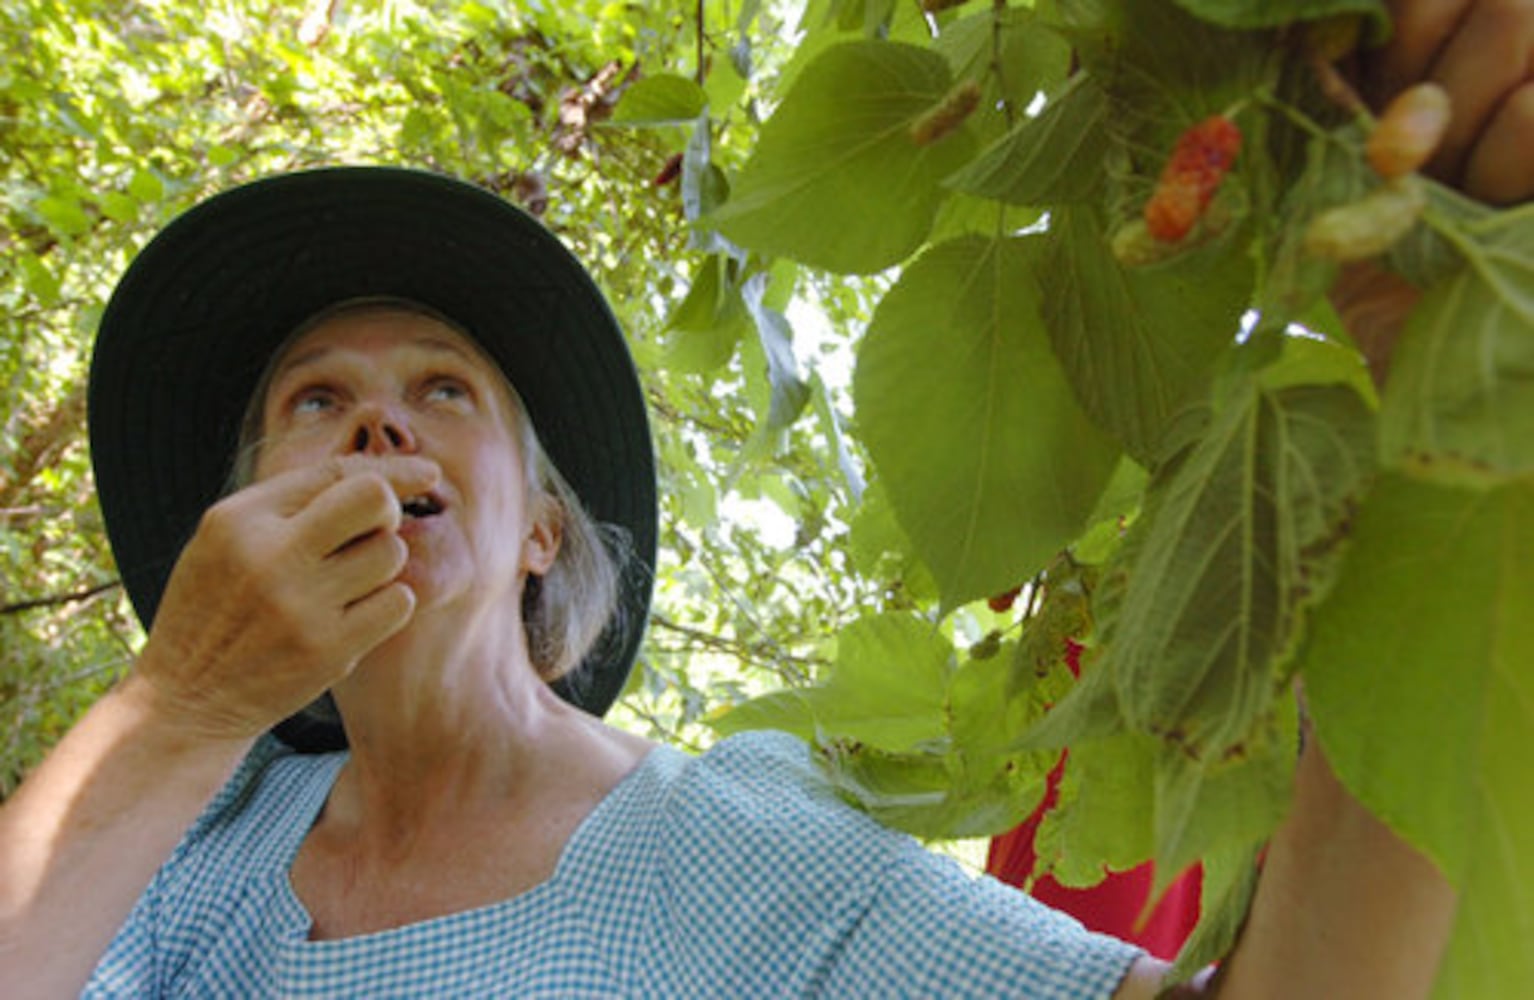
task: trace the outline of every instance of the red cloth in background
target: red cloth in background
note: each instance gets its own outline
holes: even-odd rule
[[[1135,923],[1152,889],[1153,867],[1147,863],[1123,873],[1112,873],[1091,889],[1066,888],[1046,874],[1035,881],[1030,892],[1035,898],[1080,920],[1087,927],[1139,945],[1157,957],[1171,961],[1196,924],[1199,916],[1202,873],[1199,867],[1192,868],[1177,879],[1163,897],[1144,926],[1136,930]],[[1034,836],[1044,813],[1057,802],[1059,781],[1065,761],[1064,755],[1051,773],[1045,797],[1039,808],[1015,829],[991,840],[986,870],[996,878],[1022,888],[1036,867]]]

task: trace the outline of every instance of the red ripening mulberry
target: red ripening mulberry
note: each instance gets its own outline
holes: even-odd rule
[[[1179,243],[1192,228],[1212,199],[1239,152],[1242,139],[1239,128],[1227,116],[1215,115],[1187,128],[1180,136],[1160,176],[1157,186],[1145,207],[1144,218],[1150,233],[1155,239],[1169,243]]]
[[[661,169],[653,179],[652,184],[657,187],[666,186],[675,182],[679,177],[682,171],[683,159],[683,154],[679,152],[671,155],[665,162]]]
[[[995,613],[1005,613],[1011,610],[1022,589],[1020,585],[1008,591],[991,596],[987,601],[988,607]]]

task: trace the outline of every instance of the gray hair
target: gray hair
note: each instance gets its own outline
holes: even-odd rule
[[[600,653],[621,634],[620,578],[631,546],[622,527],[595,521],[545,452],[519,394],[496,364],[511,403],[525,466],[524,478],[532,487],[535,502],[550,504],[557,514],[561,537],[555,560],[545,574],[528,576],[522,595],[521,609],[531,662],[541,678],[549,682],[571,673],[592,652]],[[459,333],[478,348],[478,341],[456,321],[421,303],[394,297],[369,297],[342,301],[326,308],[299,324],[273,353],[252,394],[243,417],[227,492],[234,492],[254,481],[255,466],[264,436],[264,404],[279,362],[289,346],[324,322],[343,315],[374,310],[398,310],[428,317]]]

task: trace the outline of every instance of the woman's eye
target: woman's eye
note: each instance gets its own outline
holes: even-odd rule
[[[456,379],[448,378],[439,378],[428,383],[423,394],[425,399],[432,402],[455,402],[469,398],[471,394],[466,385]]]
[[[328,390],[320,389],[309,389],[301,392],[295,396],[290,408],[293,414],[298,415],[314,414],[324,412],[332,408],[335,404],[335,395]]]

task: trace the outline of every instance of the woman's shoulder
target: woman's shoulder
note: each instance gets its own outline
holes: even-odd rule
[[[665,790],[659,801],[671,851],[713,855],[733,844],[772,845],[773,858],[755,853],[747,863],[770,862],[779,864],[803,858],[835,859],[850,873],[887,864],[893,854],[914,843],[907,837],[883,827],[842,799],[802,739],[787,733],[764,730],[732,735],[696,757],[672,752]]]
[[[240,860],[242,868],[271,859],[287,850],[296,831],[301,832],[321,807],[343,759],[343,754],[314,755],[299,753],[268,733],[259,739],[188,830],[164,869],[168,875],[197,856],[219,855],[222,860]]]

